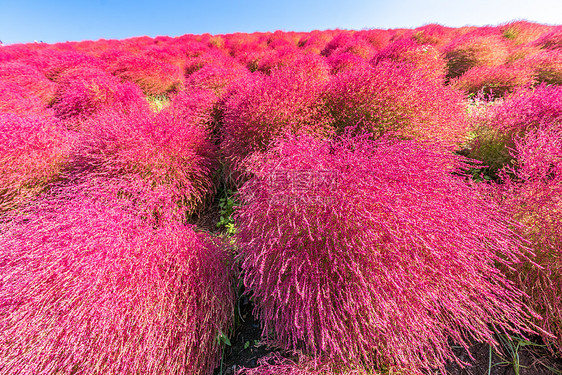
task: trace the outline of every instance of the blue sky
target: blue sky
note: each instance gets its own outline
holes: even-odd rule
[[[208,33],[215,34],[262,31],[304,31],[340,28],[347,29],[416,27],[429,23],[438,23],[449,26],[500,24],[517,18],[551,24],[562,24],[562,0],[536,0],[532,1],[506,0],[426,0],[422,1],[408,0],[309,0],[262,1],[256,0],[218,0],[198,1],[146,0],[61,0],[45,1],[19,0],[0,0],[0,39],[6,44],[38,40],[49,43],[80,40],[119,39],[135,36],[179,35]]]

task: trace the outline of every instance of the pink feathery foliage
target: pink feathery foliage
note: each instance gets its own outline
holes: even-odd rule
[[[195,88],[187,91],[182,91],[171,98],[171,105],[164,109],[163,112],[169,112],[174,117],[190,123],[204,128],[213,129],[215,125],[213,115],[214,109],[220,99],[215,94],[215,93],[209,90]]]
[[[169,44],[178,50],[181,50],[185,58],[189,58],[198,56],[202,55],[206,53],[210,50],[210,46],[205,43],[201,41],[188,38],[184,38],[189,36],[185,35],[180,37],[175,38],[173,42]]]
[[[512,48],[508,57],[506,61],[507,64],[512,64],[519,63],[519,61],[537,54],[544,51],[538,47],[528,44],[522,45],[517,45]]]
[[[390,43],[406,39],[412,39],[414,33],[414,29],[392,29],[391,32]]]
[[[8,63],[0,64],[0,80],[7,82],[11,82],[27,90],[31,93],[40,98],[45,105],[47,105],[53,100],[56,88],[56,85],[48,79],[35,67],[25,64],[17,62],[10,62]]]
[[[378,373],[368,372],[359,368],[351,370],[347,369],[342,369],[341,366],[334,366],[330,363],[323,363],[313,358],[302,356],[296,360],[282,357],[279,353],[275,352],[270,355],[258,359],[258,367],[252,368],[241,368],[234,374],[239,375],[370,375],[377,375]]]
[[[223,96],[230,88],[235,83],[250,74],[248,70],[241,65],[231,65],[233,66],[208,64],[188,76],[185,81],[186,88],[194,88],[210,90],[219,98]]]
[[[562,49],[558,49],[556,50],[547,50],[532,54],[520,60],[516,61],[516,65],[532,70],[534,73],[538,82],[543,82],[549,84],[562,85]]]
[[[509,55],[509,42],[499,32],[495,33],[488,32],[478,29],[474,31],[457,38],[444,47],[444,52],[448,67],[448,78],[454,78],[460,76],[471,68],[478,66],[494,66],[501,65],[505,62]]]
[[[334,54],[350,53],[361,57],[368,60],[372,58],[376,52],[372,44],[356,36],[352,33],[342,31],[334,37],[331,41],[326,44],[325,48],[321,51],[321,55],[328,57]]]
[[[179,90],[183,84],[183,75],[181,69],[177,66],[158,60],[148,56],[136,55],[131,55],[122,57],[112,63],[110,69],[111,73],[125,81],[129,81],[138,85],[146,95],[161,95]]]
[[[464,140],[467,130],[466,112],[462,103],[463,97],[461,92],[445,86],[438,80],[428,80],[424,73],[407,65],[389,61],[382,61],[376,66],[345,71],[333,77],[326,91],[325,104],[334,119],[334,125],[340,133],[349,127],[357,127],[358,131],[371,133],[375,138],[389,132],[396,132],[400,137],[426,139],[437,139],[452,145]]]
[[[113,48],[111,48],[104,51],[99,55],[99,59],[103,61],[107,64],[112,64],[119,60],[120,59],[127,57],[134,56],[133,54],[123,49],[122,50],[122,46],[116,46]]]
[[[151,46],[155,45],[154,39],[147,36],[137,37],[129,38],[119,41],[120,48],[124,49],[123,50],[135,55],[141,53],[147,48]]]
[[[68,71],[61,76],[52,107],[57,117],[67,121],[70,127],[80,127],[79,123],[104,107],[124,110],[133,106],[142,106],[147,104],[143,94],[139,87],[129,82],[123,83],[116,77],[104,71],[97,69],[89,69],[79,68]]]
[[[107,64],[102,60],[98,58],[74,51],[60,51],[53,49],[44,49],[36,56],[22,61],[37,68],[49,79],[56,82],[60,76],[66,71],[70,69],[85,68],[97,68],[103,70],[107,69]]]
[[[302,50],[309,53],[320,54],[324,49],[329,41],[333,38],[335,31],[313,31],[302,37],[299,41],[298,45]]]
[[[3,46],[0,50],[0,63],[9,62],[14,62],[18,60],[32,57],[37,55],[39,50],[43,49],[45,45],[37,43],[38,44],[16,44]]]
[[[289,79],[289,77],[293,77],[298,80],[309,80],[312,86],[321,86],[330,80],[330,67],[326,61],[326,59],[320,56],[313,54],[301,54],[288,66],[275,68],[270,73],[271,76],[278,77],[282,79]]]
[[[227,333],[232,326],[234,295],[231,283],[231,257],[219,241],[193,227],[176,224],[156,228],[121,208],[121,201],[93,190],[85,191],[74,187],[59,191],[56,197],[43,199],[25,215],[4,228],[0,243],[0,367],[4,375],[99,374],[182,374],[211,375],[220,360],[219,335]]]
[[[546,33],[536,40],[533,44],[543,49],[553,50],[558,49],[562,49],[562,26],[557,26],[552,29],[552,31]]]
[[[373,29],[368,29],[366,30],[361,30],[356,32],[355,36],[360,38],[366,41],[371,44],[375,51],[379,51],[385,47],[390,43],[391,36],[391,32],[389,30]]]
[[[510,22],[499,27],[504,37],[513,41],[517,45],[528,44],[537,40],[538,38],[552,30],[551,26],[536,23],[522,20]]]
[[[514,141],[517,136],[523,136],[526,132],[539,127],[541,123],[558,122],[562,119],[562,86],[549,86],[542,84],[531,89],[523,88],[517,90],[503,101],[491,107],[481,116],[477,118],[478,122],[474,125],[476,136],[471,142],[469,157],[482,161],[493,170],[498,170],[513,160],[509,150],[515,146]]]
[[[492,326],[501,331],[527,332],[528,309],[520,302],[521,295],[494,264],[510,265],[519,260],[521,243],[497,206],[480,195],[460,177],[450,173],[465,160],[431,143],[421,144],[414,141],[369,140],[367,136],[351,137],[347,134],[333,140],[318,140],[308,134],[281,139],[265,153],[255,154],[245,162],[253,176],[239,191],[240,206],[235,212],[238,245],[245,286],[256,302],[254,313],[263,323],[263,335],[285,350],[299,350],[322,360],[350,366],[364,366],[366,370],[394,367],[410,374],[420,374],[431,369],[445,370],[446,360],[461,362],[452,352],[450,341],[467,348],[473,340],[497,346]]]
[[[184,64],[187,57],[187,51],[179,46],[171,45],[167,43],[163,45],[155,45],[148,47],[143,51],[142,55],[170,64],[175,65],[182,68]]]
[[[524,224],[522,234],[530,243],[535,256],[529,261],[517,266],[516,271],[509,274],[517,286],[529,296],[526,303],[544,318],[534,322],[545,331],[553,333],[555,337],[543,334],[543,339],[554,353],[562,353],[562,172],[562,118],[557,121],[544,123],[537,128],[531,130],[521,137],[516,137],[512,154],[515,162],[512,168],[502,175],[502,184],[497,186],[501,203],[508,211],[512,218]]]
[[[421,45],[428,44],[432,45],[438,48],[440,48],[451,42],[453,38],[457,37],[456,29],[437,24],[429,24],[416,28],[414,33],[412,37]]]
[[[352,54],[348,53],[341,53],[343,54],[332,55],[325,60],[331,68],[330,73],[334,75],[344,71],[352,70],[369,66],[369,61],[368,61],[357,55]]]
[[[246,66],[258,55],[268,50],[267,41],[266,39],[261,37],[259,33],[248,34],[238,33],[225,36],[225,48],[229,53],[233,57],[240,63]]]
[[[491,126],[505,132],[509,132],[520,133],[532,128],[536,128],[540,123],[558,120],[562,118],[562,87],[558,86],[541,84],[531,89],[521,88],[515,92],[499,105],[491,107],[490,115],[491,119]]]
[[[0,113],[0,213],[8,211],[19,206],[29,200],[57,178],[68,157],[69,151],[69,139],[61,124],[54,117],[33,115],[19,116],[14,114]]]
[[[435,78],[443,80],[447,72],[447,64],[439,51],[431,45],[421,45],[413,39],[404,39],[390,44],[385,48],[376,54],[370,62],[375,65],[381,61],[388,60],[412,64],[414,67],[423,71],[425,76],[430,79]]]
[[[450,81],[451,86],[461,90],[468,94],[475,94],[482,92],[487,95],[497,98],[504,96],[518,88],[530,86],[535,83],[534,73],[530,68],[521,66],[501,65],[502,66],[489,67],[485,66],[472,68],[459,77]]]
[[[255,62],[255,67],[254,71],[258,71],[266,74],[270,74],[272,70],[287,67],[289,66],[302,55],[302,51],[294,46],[286,46],[281,48],[268,51],[268,52]]]
[[[100,111],[82,124],[82,145],[75,163],[75,169],[82,171],[89,171],[95,174],[116,177],[137,177],[145,181],[147,186],[157,189],[168,189],[174,197],[175,208],[172,214],[180,220],[188,215],[198,212],[215,190],[214,177],[217,161],[216,148],[209,131],[198,123],[196,116],[187,118],[171,111],[156,113],[145,107],[136,107],[126,113],[109,110]]]
[[[336,48],[331,51],[330,56],[342,54],[353,54],[358,56],[364,59],[369,60],[375,55],[377,50],[374,48],[372,44],[354,34],[354,37],[346,43]]]
[[[212,50],[208,52],[187,58],[184,66],[184,70],[186,77],[208,65],[224,67],[229,68],[236,68],[245,67],[233,58],[227,55],[223,52],[219,50]]]
[[[107,40],[101,39],[96,41],[87,40],[76,42],[74,49],[78,52],[87,54],[91,56],[98,57],[104,52],[113,48],[119,42],[115,40]]]
[[[12,81],[6,81],[2,78],[0,78],[0,113],[11,113],[19,115],[26,115],[28,114],[43,115],[48,113],[46,106],[39,97],[36,96],[27,89]]]
[[[275,71],[269,76],[260,75],[255,73],[236,88],[228,97],[223,105],[221,151],[227,162],[233,170],[237,170],[240,161],[253,152],[265,149],[274,138],[286,131],[312,133],[318,136],[324,136],[331,132],[330,120],[322,103],[321,96],[325,87],[329,72],[327,65],[321,66],[317,65],[315,60],[305,60],[288,68]]]

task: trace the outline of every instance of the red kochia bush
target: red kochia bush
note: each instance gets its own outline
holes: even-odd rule
[[[176,210],[175,214],[181,220],[187,214],[193,213],[200,209],[202,204],[214,190],[213,174],[216,166],[216,147],[210,138],[209,131],[190,118],[166,111],[156,114],[145,108],[139,108],[126,113],[121,113],[109,110],[101,112],[84,123],[82,133],[82,146],[76,161],[76,169],[114,177],[138,177],[145,181],[147,185],[156,189],[164,188],[170,191],[175,198]]]
[[[68,138],[61,125],[55,118],[43,116],[22,116],[0,113],[0,213],[16,207],[25,202],[44,188],[49,183],[56,179],[60,170],[65,162],[68,155]]]
[[[53,99],[56,85],[45,77],[38,69],[32,66],[16,62],[6,63],[0,65],[0,79],[6,82],[10,82],[19,86],[27,90],[31,93],[40,98],[45,105],[49,104]]]
[[[501,26],[500,26],[503,36],[508,39],[513,40],[516,45],[527,44],[532,42],[539,38],[542,35],[552,30],[552,26],[543,25],[536,23],[525,21],[514,21]]]
[[[115,75],[121,79],[135,83],[141,88],[146,95],[160,95],[177,90],[182,86],[183,76],[182,71],[178,66],[167,63],[148,56],[138,55],[126,55],[111,64],[110,70]]]
[[[240,190],[241,205],[234,215],[239,229],[237,237],[245,285],[255,300],[255,314],[262,320],[264,337],[272,337],[275,343],[288,350],[299,350],[322,359],[351,366],[364,365],[366,369],[385,366],[416,374],[434,367],[443,371],[446,360],[457,360],[447,340],[458,343],[466,349],[472,339],[497,345],[490,323],[500,330],[524,330],[525,310],[519,301],[520,295],[493,263],[509,264],[517,259],[520,244],[496,207],[479,195],[461,178],[450,174],[461,159],[430,144],[421,145],[412,141],[392,142],[385,139],[371,141],[364,136],[354,138],[346,136],[332,141],[315,139],[308,135],[281,140],[267,152],[248,159],[247,166],[254,175]]]
[[[373,374],[359,368],[351,370],[346,370],[342,372],[341,369],[333,368],[332,363],[323,363],[314,358],[309,358],[302,356],[296,361],[282,357],[279,353],[275,352],[270,355],[258,359],[258,366],[254,368],[241,368],[234,374],[239,375],[337,375],[366,375]]]
[[[470,69],[457,79],[451,80],[450,85],[463,91],[469,94],[476,94],[480,92],[496,98],[501,97],[518,88],[532,85],[535,81],[533,72],[529,67],[503,65],[494,67],[475,67]]]
[[[448,77],[453,78],[458,77],[471,68],[478,66],[495,66],[503,64],[509,56],[509,46],[505,38],[498,33],[487,32],[483,30],[478,29],[455,39],[447,45],[444,49],[445,56],[448,62]]]
[[[537,53],[531,54],[515,62],[515,65],[523,68],[532,70],[538,82],[543,82],[549,84],[562,85],[562,49],[543,51]]]
[[[186,87],[191,88],[189,87],[212,90],[218,98],[225,94],[234,83],[248,75],[249,71],[244,67],[240,65],[234,65],[229,66],[225,65],[218,65],[208,64],[190,75],[186,79]]]
[[[551,31],[544,34],[533,43],[535,45],[541,48],[546,49],[553,50],[558,49],[562,49],[562,26],[555,26]]]
[[[170,113],[179,120],[198,125],[204,128],[208,128],[214,130],[215,125],[213,116],[215,107],[219,99],[213,91],[189,87],[187,91],[182,91],[175,95],[171,99],[171,105],[163,109],[163,112],[168,112]]]
[[[448,27],[437,24],[428,24],[423,26],[416,28],[412,38],[416,40],[420,44],[429,44],[433,45],[437,47],[441,47],[447,44],[455,37],[457,32],[455,28]]]
[[[147,104],[142,92],[136,85],[129,83],[121,83],[119,79],[106,72],[96,69],[91,69],[79,68],[81,69],[72,70],[64,74],[60,79],[53,106],[56,116],[65,120],[84,120],[99,110],[104,107],[120,108],[124,109],[131,106]]]
[[[0,78],[0,113],[11,113],[21,115],[28,115],[32,114],[39,115],[46,114],[46,105],[42,102],[40,98],[35,95],[25,88],[14,82],[5,81]]]
[[[271,140],[285,131],[314,133],[321,136],[328,133],[330,128],[328,119],[320,97],[322,93],[329,76],[329,70],[326,64],[310,57],[310,61],[306,60],[296,63],[289,68],[274,71],[270,76],[259,75],[255,73],[245,81],[229,96],[224,105],[223,124],[223,131],[221,145],[221,150],[228,161],[235,169],[241,160],[249,154],[266,148]]]
[[[558,123],[562,118],[562,86],[549,86],[542,84],[531,89],[523,88],[517,90],[503,101],[489,108],[483,115],[475,117],[474,132],[476,137],[471,140],[469,157],[483,161],[493,173],[514,160],[509,150],[514,147],[514,141],[517,136],[522,136],[528,131],[536,129],[543,123]]]
[[[375,138],[390,131],[397,132],[402,137],[427,139],[434,138],[451,144],[462,141],[465,137],[466,127],[465,111],[462,103],[463,97],[461,92],[445,86],[438,80],[428,80],[424,73],[407,65],[388,61],[382,61],[373,67],[361,68],[345,71],[333,77],[325,95],[325,103],[333,118],[336,129],[341,132],[348,127],[358,126],[358,130],[370,132]]]
[[[326,62],[328,63],[331,68],[331,74],[336,74],[348,70],[352,70],[361,67],[365,67],[369,66],[369,62],[359,56],[353,54],[347,53],[344,53],[336,55],[332,55],[328,58],[326,58]]]
[[[38,207],[4,230],[0,242],[0,272],[2,279],[0,286],[0,368],[3,375],[100,374],[160,374],[211,375],[221,357],[217,337],[221,332],[228,333],[233,315],[233,290],[230,284],[229,257],[222,247],[208,235],[178,224],[157,229],[120,209],[120,202],[91,191],[86,192],[69,189],[54,199],[41,201]]]
[[[57,81],[61,74],[70,69],[85,68],[92,68],[105,69],[108,65],[100,59],[81,53],[74,51],[60,51],[53,49],[44,49],[36,56],[21,61],[23,62],[36,67],[50,80]]]
[[[515,138],[512,154],[515,162],[510,174],[504,173],[502,177],[503,183],[496,186],[500,193],[501,203],[515,219],[523,223],[522,234],[530,241],[535,257],[531,258],[534,263],[526,262],[518,266],[510,276],[529,297],[527,303],[544,318],[536,322],[541,328],[555,335],[554,337],[543,334],[543,339],[550,347],[553,353],[562,353],[562,181],[562,118],[556,121],[543,123],[538,127],[529,131],[524,136]]]
[[[379,61],[390,60],[412,64],[416,69],[421,69],[426,77],[430,78],[444,79],[447,72],[447,67],[445,61],[438,50],[429,44],[423,45],[418,44],[414,39],[403,39],[390,44],[374,56],[371,62],[376,65]]]

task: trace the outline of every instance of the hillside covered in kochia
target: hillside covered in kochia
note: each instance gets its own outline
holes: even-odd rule
[[[446,364],[459,361],[450,344],[469,349],[477,341],[499,350],[501,334],[545,344],[555,358],[562,352],[562,27],[517,21],[495,26],[451,28],[433,24],[413,29],[341,30],[140,38],[43,44],[19,44],[0,47],[0,374],[213,374],[237,325],[240,293],[251,298],[263,330],[263,342],[298,360],[294,363],[274,354],[254,369],[238,369],[240,375],[348,374],[445,372]],[[196,227],[197,219],[219,201],[237,201],[233,216],[221,202],[220,227],[229,222],[228,231]]]

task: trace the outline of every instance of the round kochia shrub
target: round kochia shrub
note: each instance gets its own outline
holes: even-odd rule
[[[542,84],[534,88],[528,89],[523,88],[516,91],[502,102],[492,106],[481,116],[476,117],[474,128],[475,138],[471,141],[469,157],[481,160],[494,172],[506,165],[513,160],[509,150],[514,147],[514,140],[516,136],[522,136],[528,131],[539,128],[542,123],[559,123],[562,119],[562,86],[549,86]]]
[[[297,132],[307,132],[322,136],[330,131],[330,120],[322,104],[321,95],[329,78],[329,67],[311,56],[306,56],[290,67],[273,71],[270,76],[261,75],[255,73],[240,84],[228,96],[223,107],[223,123],[221,145],[221,150],[227,162],[233,169],[237,169],[241,160],[253,152],[264,150],[273,139],[286,131]]]
[[[183,76],[182,71],[178,66],[167,63],[145,55],[126,55],[111,64],[110,71],[116,76],[125,81],[129,81],[137,84],[146,95],[161,95],[179,90],[183,84]]]
[[[371,133],[375,138],[389,132],[396,132],[399,136],[407,138],[428,139],[432,138],[452,144],[464,141],[467,130],[467,121],[464,107],[462,103],[463,97],[461,92],[445,86],[438,80],[428,80],[424,72],[401,63],[386,61],[380,61],[377,65],[344,71],[334,76],[327,88],[324,96],[325,104],[333,119],[333,123],[337,131],[342,132],[348,127],[357,127],[357,130]]]
[[[109,107],[125,109],[130,106],[146,104],[143,94],[139,87],[129,82],[125,83],[121,83],[119,79],[104,71],[97,69],[93,69],[79,68],[65,72],[60,78],[54,101],[52,106],[57,116],[64,120],[68,120],[77,122],[82,121],[104,107]]]
[[[193,227],[173,225],[158,229],[119,208],[121,203],[92,191],[86,192],[69,189],[53,199],[41,201],[35,209],[3,230],[0,240],[0,272],[2,279],[0,286],[0,368],[3,375],[74,374],[183,374],[210,375],[220,359],[220,350],[217,337],[231,328],[234,296],[230,283],[229,256],[209,235],[195,231]]]
[[[418,374],[431,368],[444,369],[446,360],[457,360],[447,341],[451,340],[467,348],[472,339],[497,345],[490,323],[500,330],[525,331],[526,308],[519,302],[520,295],[494,265],[516,262],[520,244],[495,206],[476,193],[463,179],[450,173],[459,162],[459,158],[434,146],[407,141],[395,143],[386,139],[371,141],[365,136],[354,138],[346,136],[335,140],[317,140],[307,135],[281,140],[265,154],[256,154],[246,162],[254,176],[240,190],[239,197],[242,203],[236,214],[238,244],[245,285],[255,300],[255,313],[261,320],[264,327],[263,335],[287,350],[301,350],[305,353],[350,366],[364,365],[368,370],[378,366],[392,367]]]
[[[141,178],[147,185],[156,189],[166,188],[175,198],[176,210],[173,214],[180,220],[200,209],[207,197],[211,196],[215,188],[213,176],[217,162],[216,147],[211,139],[210,132],[198,122],[197,116],[187,116],[171,111],[163,111],[157,114],[144,107],[140,107],[125,113],[113,111],[102,111],[84,123],[81,136],[81,141],[74,167],[78,170],[113,177]]]
[[[451,86],[462,90],[468,94],[477,94],[481,92],[485,95],[491,96],[496,98],[504,96],[520,87],[531,86],[535,81],[533,71],[529,68],[518,66],[503,65],[495,67],[475,67],[470,69],[461,76],[450,81]]]
[[[7,82],[11,82],[16,85],[26,89],[33,94],[40,98],[44,104],[48,104],[53,100],[56,84],[47,79],[36,67],[17,62],[10,62],[8,63],[0,64],[0,79]]]
[[[496,184],[499,200],[513,218],[524,224],[521,229],[524,237],[529,240],[535,256],[529,261],[517,266],[515,271],[510,276],[529,297],[527,303],[544,318],[535,323],[544,330],[552,333],[555,337],[543,334],[543,339],[550,347],[553,353],[562,353],[562,173],[562,118],[557,121],[544,123],[538,127],[527,132],[524,136],[515,138],[512,154],[515,162],[510,174],[505,173],[501,174],[503,184]]]
[[[413,39],[404,39],[392,43],[387,46],[376,54],[371,61],[374,64],[386,60],[392,60],[411,64],[416,68],[422,70],[427,78],[434,78],[443,80],[447,72],[447,68],[446,63],[440,52],[436,48],[429,44],[421,45]]]
[[[503,36],[498,33],[492,32],[488,32],[484,29],[478,29],[453,40],[444,48],[444,52],[448,67],[448,78],[454,78],[461,75],[471,68],[478,66],[495,66],[503,64],[509,56],[509,45]]]
[[[59,121],[52,117],[31,115],[27,116],[19,116],[12,114],[0,114],[0,213],[16,207],[25,202],[38,193],[47,185],[56,179],[69,154],[68,136]]]

